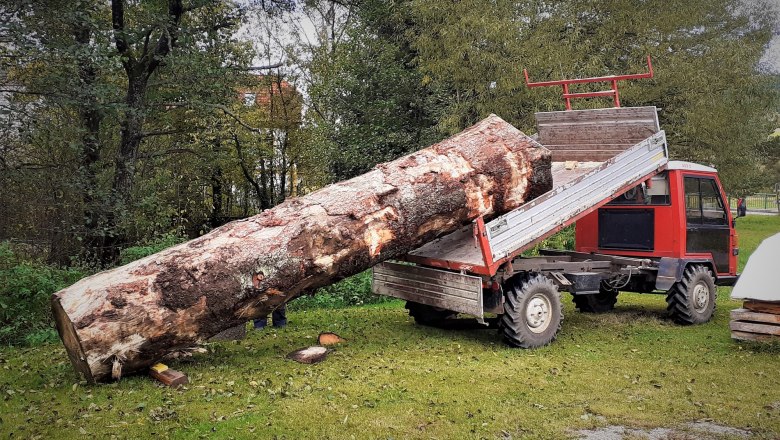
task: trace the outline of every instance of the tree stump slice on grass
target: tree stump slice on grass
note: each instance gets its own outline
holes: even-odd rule
[[[550,152],[494,114],[482,121],[445,141],[376,167],[364,175],[325,187],[306,196],[289,200],[254,217],[227,224],[203,236],[129,264],[85,278],[51,297],[57,328],[75,368],[90,382],[109,381],[114,363],[119,362],[123,375],[145,370],[168,353],[185,348],[253,318],[266,316],[276,307],[308,291],[356,274],[382,261],[400,256],[481,216],[490,218],[507,212],[551,189]]]

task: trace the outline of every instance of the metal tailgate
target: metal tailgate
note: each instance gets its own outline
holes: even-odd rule
[[[482,281],[480,277],[411,265],[385,262],[373,267],[372,289],[373,293],[393,297],[481,317],[483,316]]]
[[[540,240],[548,233],[563,225],[567,224],[580,214],[607,201],[621,190],[636,184],[663,168],[668,161],[665,133],[661,131],[605,162],[597,168],[565,185],[557,188],[486,224],[488,239],[494,261],[513,255]]]

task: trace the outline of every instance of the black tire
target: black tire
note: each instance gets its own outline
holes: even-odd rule
[[[685,269],[682,280],[674,284],[667,294],[666,301],[668,305],[667,309],[673,321],[682,325],[688,325],[704,323],[711,319],[714,312],[717,292],[713,275],[708,267],[701,265],[691,265]]]
[[[409,312],[409,316],[413,317],[417,324],[428,326],[439,326],[446,320],[456,317],[457,313],[452,311],[438,308],[424,304],[411,301],[407,301],[405,307]]]
[[[597,294],[573,295],[573,301],[576,307],[580,312],[587,313],[601,313],[608,312],[613,310],[617,301],[617,297],[619,293],[617,290],[605,288],[602,284]]]
[[[563,311],[559,293],[557,287],[548,279],[542,275],[534,274],[526,277],[520,276],[508,280],[505,291],[504,313],[501,318],[501,329],[505,341],[509,346],[524,348],[535,348],[547,345],[555,339],[561,327],[563,319]]]

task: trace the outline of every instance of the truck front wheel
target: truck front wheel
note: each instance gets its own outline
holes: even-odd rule
[[[501,327],[505,341],[509,346],[524,348],[535,348],[549,344],[555,339],[560,329],[563,318],[562,305],[557,287],[547,278],[539,274],[533,274],[529,276],[519,276],[508,280],[505,294],[504,313],[501,318]]]
[[[716,288],[712,272],[704,265],[692,265],[686,268],[681,281],[675,283],[667,293],[667,308],[674,322],[683,325],[699,324],[709,321],[714,313],[716,297]]]

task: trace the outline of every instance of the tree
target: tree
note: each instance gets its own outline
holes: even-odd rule
[[[307,15],[316,28],[316,41],[305,35],[289,53],[292,60],[303,67],[309,101],[309,123],[305,129],[308,136],[327,148],[331,181],[337,181],[366,172],[377,163],[387,161],[440,139],[442,135],[434,130],[433,114],[435,91],[423,83],[423,77],[414,65],[415,54],[404,39],[405,23],[409,15],[409,5],[404,2],[396,4],[373,0],[352,4],[325,0],[311,3]]]
[[[523,90],[519,70],[526,66],[538,80],[606,75],[642,71],[644,56],[653,56],[657,77],[652,81],[628,82],[622,90],[623,105],[655,105],[659,107],[662,126],[667,132],[673,157],[718,166],[728,189],[755,187],[759,179],[761,158],[755,148],[769,130],[769,116],[776,106],[778,93],[777,76],[759,70],[759,60],[772,33],[763,4],[750,10],[737,0],[696,0],[673,6],[660,0],[643,2],[570,0],[562,2],[469,2],[446,6],[434,1],[415,2],[413,10],[414,25],[410,44],[418,50],[417,62],[420,69],[451,92],[440,126],[445,130],[454,130],[492,111],[525,129],[530,129],[532,110],[561,109],[559,90]],[[580,102],[580,107],[603,106],[603,102]]]
[[[131,3],[115,0],[108,6],[101,2],[83,0],[78,2],[49,1],[44,4],[29,4],[21,1],[4,6],[2,10],[14,42],[3,46],[3,62],[15,101],[26,102],[35,110],[19,114],[22,126],[29,127],[18,140],[20,156],[4,161],[4,172],[29,172],[31,168],[21,157],[32,157],[41,151],[54,149],[67,156],[66,160],[38,165],[35,170],[57,170],[78,178],[63,191],[54,191],[64,199],[55,204],[62,212],[79,206],[83,213],[82,227],[71,219],[58,220],[53,228],[82,240],[87,255],[105,264],[114,260],[120,248],[133,238],[129,236],[136,181],[140,161],[183,152],[182,148],[168,148],[180,137],[202,129],[196,118],[235,98],[234,79],[248,63],[247,50],[232,37],[241,17],[241,9],[229,1],[207,0],[185,4],[178,0]],[[44,139],[48,131],[47,119],[57,121],[67,145],[59,145],[55,139]],[[57,251],[59,261],[69,253]]]

